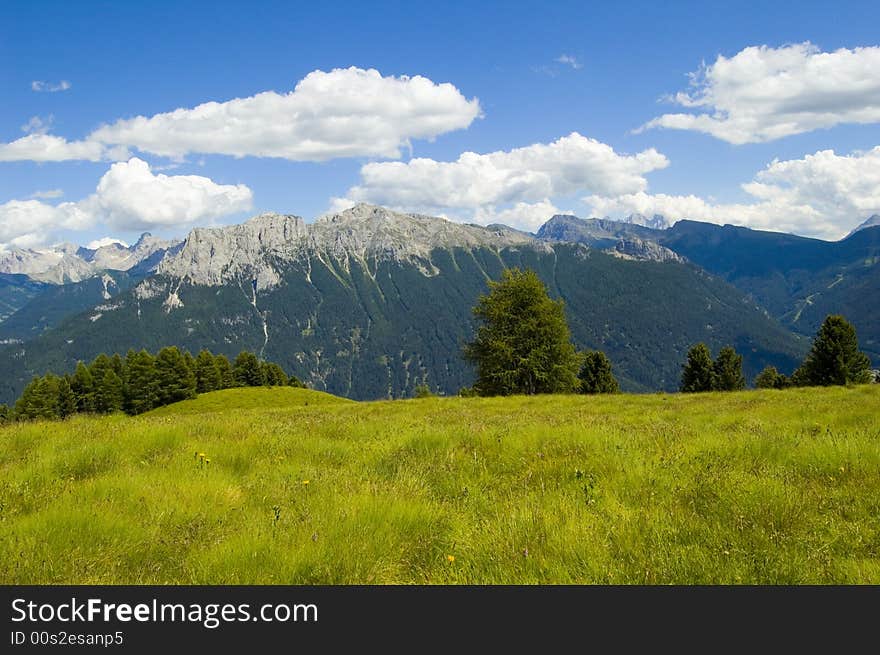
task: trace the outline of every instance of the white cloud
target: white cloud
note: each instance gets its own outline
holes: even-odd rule
[[[691,74],[691,90],[677,93],[668,99],[692,112],[666,114],[653,119],[637,130],[659,127],[703,132],[734,144],[761,142],[846,123],[866,124],[880,122],[880,46],[822,52],[815,46],[807,42],[775,48],[756,46],[746,48],[730,58],[719,55],[715,62]]]
[[[209,102],[190,109],[179,109],[149,117],[140,116],[101,127],[89,136],[91,140],[137,148],[158,155],[179,158],[191,153],[202,153],[283,158],[292,160],[321,161],[339,157],[398,157],[411,139],[430,139],[449,131],[465,128],[481,113],[477,98],[468,100],[450,83],[437,84],[422,76],[383,77],[378,71],[353,68],[310,72],[290,93],[281,94],[271,91],[223,102]]]
[[[555,61],[559,63],[571,66],[573,69],[577,70],[582,68],[583,64],[577,60],[577,58],[571,55],[565,54],[561,54]]]
[[[0,243],[29,247],[49,242],[57,230],[79,230],[102,225],[119,230],[134,230],[147,229],[153,226],[184,226],[251,209],[252,191],[244,185],[220,185],[203,176],[169,176],[152,173],[147,163],[134,157],[127,162],[116,163],[101,177],[95,193],[78,202],[68,202],[52,205],[36,200],[13,200],[0,205]]]
[[[98,239],[96,239],[86,244],[86,248],[93,250],[109,245],[118,244],[124,247],[128,247],[129,244],[119,239],[111,237],[105,237]]]
[[[40,199],[56,199],[64,196],[64,192],[62,189],[52,189],[48,190],[42,190],[34,192],[31,196],[31,198]]]
[[[70,142],[61,137],[48,135],[48,124],[29,124],[30,135],[9,144],[0,144],[0,161],[124,160],[130,147],[156,155],[180,159],[191,153],[284,158],[299,161],[322,161],[343,157],[369,157],[398,158],[404,149],[411,149],[411,139],[432,139],[444,133],[468,127],[481,113],[479,99],[467,99],[452,83],[436,83],[422,76],[382,76],[377,70],[352,67],[325,72],[316,69],[299,82],[291,93],[282,94],[270,91],[222,102],[207,102],[192,108],[181,108],[149,117],[139,116],[102,126],[81,141]]]
[[[781,161],[775,160],[742,187],[755,201],[750,203],[715,204],[693,195],[677,196],[639,192],[614,196],[593,195],[584,199],[595,215],[616,217],[635,212],[646,214],[660,213],[672,220],[686,218],[717,223],[728,223],[760,229],[789,232],[826,239],[841,238],[871,214],[880,213],[880,146],[866,152],[856,152],[849,155],[838,155],[832,150],[819,151],[802,159]]]
[[[54,83],[43,81],[32,81],[31,86],[32,91],[37,92],[47,92],[51,93],[65,91],[71,88],[71,83],[66,80],[62,80],[58,83]]]
[[[0,205],[0,244],[24,247],[32,247],[45,244],[57,229],[84,229],[92,223],[92,217],[74,203],[65,203],[55,206],[35,200],[12,200]]]
[[[10,143],[0,144],[0,161],[34,161],[38,162],[78,160],[99,161],[106,159],[115,152],[109,152],[102,144],[92,141],[83,141],[69,142],[62,137],[41,133],[32,133]]]
[[[558,209],[548,198],[539,202],[533,203],[518,202],[506,209],[497,210],[493,208],[478,208],[473,217],[473,221],[482,225],[487,225],[495,223],[511,226],[529,232],[536,232],[548,219],[557,214],[568,213]]]
[[[252,191],[245,185],[219,185],[206,177],[190,175],[169,176],[162,174],[153,174],[146,162],[137,158],[133,158],[126,162],[115,163],[99,182],[96,193],[85,202],[89,203],[93,213],[111,226],[126,230],[145,229],[155,225],[166,226],[187,225],[246,210],[252,206]]]
[[[345,199],[334,199],[334,208],[362,201],[408,210],[443,215],[469,220],[484,219],[506,211],[508,217],[518,216],[520,221],[516,226],[530,229],[536,219],[527,217],[527,207],[549,207],[551,198],[587,192],[608,196],[632,193],[646,189],[645,173],[667,167],[668,159],[652,148],[634,155],[618,154],[611,146],[575,133],[548,144],[536,144],[511,150],[480,154],[466,151],[454,162],[442,162],[425,158],[416,158],[406,162],[370,162],[361,168],[361,183],[349,190]]]

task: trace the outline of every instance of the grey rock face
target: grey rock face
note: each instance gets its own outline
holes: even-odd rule
[[[33,249],[11,248],[0,254],[0,272],[24,274],[34,280],[56,284],[64,284],[81,281],[95,276],[106,270],[129,270],[152,258],[157,260],[167,251],[174,248],[178,242],[159,239],[145,233],[133,246],[127,247],[117,243],[102,246],[96,249],[90,249],[65,243],[45,249]]]
[[[427,276],[436,272],[429,260],[433,249],[454,247],[473,248],[484,246],[499,248],[518,245],[547,248],[532,236],[501,226],[485,227],[456,223],[440,218],[398,212],[366,204],[360,204],[343,212],[322,216],[310,225],[297,215],[263,214],[240,225],[217,228],[192,230],[179,253],[166,257],[157,268],[158,273],[199,285],[219,286],[236,277],[248,276],[262,289],[274,287],[282,278],[278,268],[285,263],[315,257],[319,259],[332,258],[344,266],[351,260],[405,261],[413,263]]]
[[[613,250],[607,251],[614,255],[623,258],[647,261],[668,262],[674,262],[683,263],[685,259],[669,249],[652,241],[645,240],[634,237],[629,237],[618,241]]]

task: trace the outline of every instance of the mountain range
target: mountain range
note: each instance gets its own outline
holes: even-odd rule
[[[876,302],[880,273],[880,228],[868,225],[837,243],[685,220],[670,225],[663,217],[632,216],[626,222],[555,215],[533,235],[500,225],[482,227],[362,204],[308,223],[296,216],[268,213],[239,225],[193,229],[183,242],[162,241],[146,235],[130,248],[117,244],[92,250],[64,246],[53,252],[21,251],[0,258],[1,339],[8,344],[0,354],[0,401],[12,401],[32,375],[50,370],[62,373],[100,353],[177,344],[194,352],[204,347],[231,355],[248,348],[281,365],[313,387],[358,399],[410,396],[419,383],[449,395],[472,382],[473,373],[461,358],[461,348],[473,335],[472,305],[506,266],[530,267],[541,276],[553,296],[563,299],[576,346],[603,349],[612,360],[622,388],[632,391],[673,390],[678,384],[681,364],[690,345],[703,340],[715,351],[730,343],[742,354],[749,379],[768,363],[790,373],[808,349],[810,337],[826,313],[843,313],[856,325],[864,349],[878,362],[880,351]]]

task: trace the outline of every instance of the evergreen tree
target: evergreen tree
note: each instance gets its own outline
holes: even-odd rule
[[[107,370],[113,370],[113,361],[106,353],[100,353],[92,362],[89,366],[89,371],[91,374],[96,393],[98,387],[101,383]]]
[[[247,351],[242,351],[236,358],[233,367],[233,372],[234,378],[238,386],[262,386],[265,382],[263,369],[255,354]]]
[[[219,389],[225,389],[234,387],[236,384],[231,364],[226,356],[222,354],[219,354],[214,357],[219,376]]]
[[[464,358],[477,367],[477,379],[473,389],[483,396],[499,395],[571,392],[576,388],[579,358],[571,342],[569,329],[565,318],[563,301],[552,301],[538,275],[532,270],[505,269],[500,281],[490,282],[490,293],[481,296],[472,312],[480,323],[475,340],[465,346]]]
[[[871,381],[870,362],[868,356],[860,352],[855,329],[842,315],[828,315],[814,338],[811,350],[803,363],[795,373],[793,377],[798,384],[813,386],[844,385],[852,383],[863,383]]]
[[[124,369],[125,365],[123,360],[119,353],[114,353],[110,360],[111,366],[116,374],[120,379],[124,379]]]
[[[714,387],[714,379],[713,363],[710,351],[704,343],[698,343],[688,351],[687,360],[683,367],[680,389],[683,392],[702,392],[711,391]]]
[[[12,421],[14,417],[12,411],[9,406],[5,404],[0,404],[0,425],[6,424]]]
[[[192,354],[188,351],[184,351],[183,355],[185,363],[190,372],[192,372],[195,376],[195,360]]]
[[[756,376],[755,381],[756,388],[763,389],[784,389],[791,385],[789,378],[785,375],[781,373],[774,367],[768,365]]]
[[[589,351],[585,354],[583,364],[578,375],[580,382],[579,390],[583,393],[589,394],[606,393],[619,393],[619,385],[612,372],[612,364],[603,351]]]
[[[57,386],[58,390],[57,410],[59,418],[66,418],[77,412],[77,407],[76,398],[71,388],[69,379],[66,376],[59,379]]]
[[[195,376],[188,366],[184,356],[177,347],[166,347],[161,349],[156,357],[155,361],[157,385],[157,405],[164,405],[195,397],[196,393],[196,381]]]
[[[122,409],[123,397],[123,381],[116,373],[114,367],[110,366],[105,369],[101,378],[96,382],[95,389],[95,411],[99,413],[110,413],[118,411]]]
[[[735,350],[729,346],[725,346],[720,351],[713,365],[713,390],[726,391],[730,391],[741,390],[745,388],[745,378],[742,371],[742,363],[743,359],[742,355],[737,354]]]
[[[59,393],[57,376],[51,375],[36,377],[26,386],[15,405],[15,414],[17,418],[25,420],[44,419],[54,419],[59,417],[58,405]]]
[[[204,393],[214,391],[221,388],[221,374],[217,363],[217,359],[207,349],[202,349],[195,359],[194,368],[197,392]]]
[[[70,383],[71,389],[75,398],[77,412],[85,413],[94,411],[94,380],[89,368],[81,361],[77,363],[75,372],[71,378]]]
[[[299,379],[299,378],[294,375],[290,375],[288,379],[288,385],[292,387],[301,388],[306,388],[306,384]]]
[[[288,383],[288,377],[280,365],[272,362],[263,362],[261,365],[264,382],[267,386],[286,386]]]
[[[127,413],[134,415],[148,411],[157,405],[159,393],[155,358],[145,350],[137,352],[130,350],[126,356],[125,369],[123,410]]]

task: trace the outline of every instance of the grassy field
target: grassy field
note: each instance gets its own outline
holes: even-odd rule
[[[457,398],[358,403],[300,389],[243,389],[218,392],[136,417],[74,418],[65,422],[12,425],[0,430],[0,583],[35,583],[880,583],[880,385],[864,387],[686,395],[553,396],[498,399]]]

